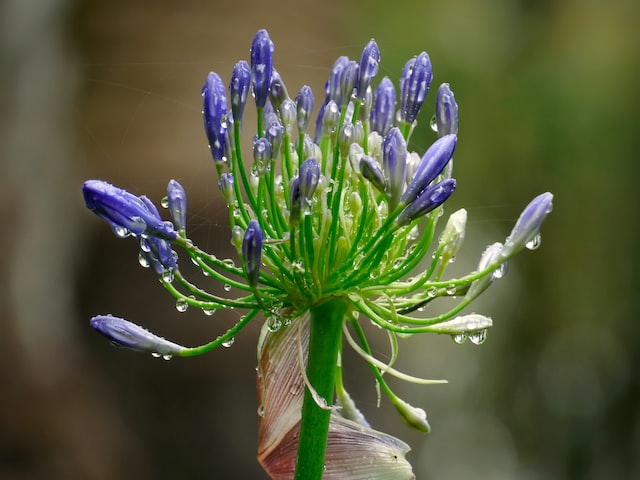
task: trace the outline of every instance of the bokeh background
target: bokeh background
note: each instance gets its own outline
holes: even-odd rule
[[[507,276],[492,287],[474,309],[494,317],[495,325],[484,346],[456,345],[447,337],[423,336],[402,342],[400,366],[413,374],[450,380],[447,386],[392,385],[404,399],[427,410],[433,430],[427,437],[408,430],[385,401],[377,409],[373,381],[360,360],[348,354],[346,383],[375,426],[409,442],[417,479],[640,479],[640,330],[638,282],[638,190],[640,83],[640,3],[633,0],[493,0],[326,2],[225,2],[117,0],[5,0],[0,5],[0,252],[0,479],[74,479],[265,478],[256,461],[255,346],[259,325],[247,327],[232,346],[196,359],[165,361],[112,348],[88,328],[88,319],[99,312],[120,315],[185,344],[202,344],[230,326],[237,317],[175,311],[173,300],[137,262],[134,242],[117,240],[104,224],[84,209],[80,187],[85,178],[102,178],[159,201],[168,179],[177,178],[189,191],[189,226],[197,242],[220,255],[232,255],[226,221],[202,127],[200,87],[210,69],[227,79],[236,60],[248,58],[250,41],[257,28],[267,28],[276,45],[275,63],[293,96],[304,83],[311,85],[318,100],[333,60],[342,53],[357,59],[368,38],[375,37],[382,51],[381,73],[397,80],[405,60],[425,49],[430,54],[435,74],[434,85],[449,81],[460,106],[460,139],[456,156],[457,192],[447,204],[449,214],[464,205],[469,212],[467,241],[450,273],[473,269],[485,244],[504,239],[525,203],[547,189],[555,194],[555,208],[544,228],[541,248],[512,260]],[[411,147],[422,153],[435,137],[428,127],[435,99],[430,93]],[[387,352],[382,338],[377,353]]]

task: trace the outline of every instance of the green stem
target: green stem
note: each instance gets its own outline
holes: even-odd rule
[[[309,381],[320,397],[325,399],[329,405],[333,402],[337,359],[342,331],[342,327],[348,303],[345,299],[335,297],[310,308],[311,322],[307,368],[307,374]],[[298,453],[294,480],[321,480],[323,475],[328,434],[331,411],[320,408],[315,402],[309,390],[305,389],[298,448]]]

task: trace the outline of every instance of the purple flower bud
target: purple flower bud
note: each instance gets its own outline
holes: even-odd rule
[[[512,256],[524,248],[536,249],[540,242],[540,229],[547,216],[552,210],[552,205],[553,195],[547,192],[537,196],[525,207],[511,233],[507,238],[501,253],[502,258],[506,259]]]
[[[348,152],[351,144],[355,142],[355,138],[356,134],[355,130],[355,126],[351,123],[345,122],[342,126],[339,133],[338,138],[338,144],[342,153],[346,155]]]
[[[282,104],[280,108],[280,117],[286,133],[292,136],[294,124],[297,122],[296,121],[297,116],[295,103],[291,100],[287,98]]]
[[[386,192],[386,181],[382,170],[378,162],[368,155],[363,155],[360,161],[359,167],[363,177],[370,181],[375,188],[381,192]]]
[[[457,135],[447,135],[440,138],[433,143],[425,153],[417,167],[411,180],[401,199],[402,203],[407,204],[411,203],[442,171],[453,155],[456,145],[457,139]]]
[[[169,341],[150,332],[142,327],[135,324],[124,319],[108,315],[101,315],[92,318],[89,323],[93,328],[112,342],[117,345],[139,351],[148,352],[159,355],[169,356],[181,353],[185,347]]]
[[[269,91],[269,98],[275,109],[280,109],[280,107],[285,100],[289,99],[289,95],[286,87],[281,77],[275,68],[272,68],[272,74],[271,81]]]
[[[299,184],[301,199],[307,205],[304,205],[306,211],[310,205],[320,178],[320,167],[318,162],[314,156],[306,159],[300,167],[299,176]]]
[[[342,103],[341,82],[343,71],[349,63],[349,59],[345,56],[340,56],[335,62],[332,68],[329,80],[326,86],[326,92],[328,100],[333,100],[339,108]],[[326,100],[325,104],[329,102]]]
[[[274,45],[270,39],[266,30],[259,30],[255,36],[252,43],[250,55],[252,80],[256,105],[259,109],[264,107],[268,96],[268,92],[271,82],[273,67],[273,57]]]
[[[246,61],[238,61],[233,70],[229,87],[230,93],[230,99],[232,107],[233,119],[238,122],[242,122],[243,113],[248,97],[251,81],[251,69]]]
[[[242,253],[245,271],[249,286],[254,288],[258,285],[259,273],[261,264],[263,237],[262,231],[257,220],[253,219],[249,223],[245,232],[242,244]]]
[[[276,118],[266,123],[267,126],[265,130],[265,138],[270,142],[271,146],[272,159],[276,158],[281,146],[282,142],[282,138],[285,130],[283,126],[277,118]]]
[[[452,91],[447,83],[443,83],[439,88],[437,92],[435,114],[438,137],[450,134],[457,134],[458,128],[458,107],[454,95]]]
[[[446,201],[454,191],[456,184],[455,179],[446,179],[439,183],[427,188],[401,212],[395,221],[399,226],[403,226],[435,209]]]
[[[370,119],[371,115],[371,109],[373,102],[373,93],[371,87],[372,86],[368,86],[365,92],[364,97],[362,100],[360,111],[357,119],[363,123],[368,123]]]
[[[383,167],[388,183],[387,191],[389,195],[389,208],[392,212],[397,206],[404,189],[406,179],[407,163],[407,147],[406,142],[398,127],[392,127],[383,142]]]
[[[466,300],[473,300],[486,290],[496,278],[500,278],[505,274],[507,263],[505,262],[493,272],[474,281],[470,286],[465,296]],[[503,247],[502,243],[496,242],[485,249],[481,256],[477,269],[478,272],[482,271],[499,259]]]
[[[380,52],[375,40],[371,39],[363,50],[360,58],[358,79],[357,82],[357,90],[358,98],[362,101],[365,97],[367,88],[369,87],[372,78],[377,74],[380,60]]]
[[[295,177],[291,183],[289,205],[290,209],[289,218],[289,222],[291,226],[297,225],[300,221],[301,209],[301,195],[300,182],[299,177]]]
[[[308,126],[314,107],[314,96],[312,90],[309,86],[305,85],[304,84],[295,100],[297,108],[297,123],[299,132],[305,132]]]
[[[416,57],[410,60],[406,63],[401,76],[400,83],[400,120],[409,123],[414,122],[425,99],[432,79],[432,68],[429,57],[426,52],[422,52]]]
[[[372,130],[377,132],[384,137],[393,125],[396,108],[396,93],[395,88],[392,82],[388,77],[384,77],[375,92],[373,107],[371,113]]]
[[[264,137],[263,137],[255,141],[253,150],[255,174],[261,176],[267,173],[271,167],[272,151],[272,147],[269,141]]]
[[[323,134],[331,135],[336,131],[340,117],[340,113],[339,109],[337,105],[334,101],[329,101],[324,107],[323,113],[323,117],[322,128]]]
[[[346,105],[350,100],[358,78],[358,70],[359,68],[357,62],[353,61],[349,61],[344,67],[341,74],[340,83],[340,88],[342,105]]]
[[[83,190],[86,206],[102,219],[108,222],[114,232],[118,236],[123,237],[129,234],[138,235],[145,234],[171,240],[176,239],[176,233],[172,225],[168,222],[163,222],[154,206],[151,210],[142,199],[122,189],[116,187],[106,182],[98,180],[89,180],[84,183]]]
[[[314,134],[314,142],[318,144],[320,143],[323,133],[323,125],[325,105],[323,103],[320,107],[316,118]]]
[[[165,240],[158,238],[145,236],[140,236],[140,252],[141,258],[140,262],[144,267],[152,266],[157,275],[162,275],[165,271],[177,270],[176,254],[172,249],[170,243]]]
[[[203,103],[203,113],[204,125],[213,159],[217,162],[222,162],[224,156],[225,146],[225,136],[227,128],[226,120],[227,110],[227,102],[224,85],[217,73],[211,72],[208,76],[206,81],[202,89]]]
[[[173,179],[168,182],[167,192],[168,208],[175,226],[179,230],[185,229],[186,223],[186,216],[187,204],[186,193],[184,189],[176,180]]]
[[[222,195],[225,199],[228,206],[236,206],[237,202],[234,189],[234,179],[233,174],[229,173],[223,173],[220,178],[218,182],[219,188]]]

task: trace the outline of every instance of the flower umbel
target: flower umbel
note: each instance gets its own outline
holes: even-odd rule
[[[306,134],[315,102],[310,88],[304,85],[295,99],[289,98],[284,81],[273,67],[274,46],[265,30],[259,30],[251,46],[250,62],[238,61],[229,77],[230,112],[224,83],[216,73],[210,73],[203,88],[205,129],[218,175],[218,185],[229,211],[231,236],[240,264],[205,252],[189,239],[186,194],[178,182],[170,180],[166,202],[172,221],[163,221],[152,202],[99,180],[88,180],[83,189],[87,206],[108,223],[117,235],[138,237],[142,266],[152,266],[164,287],[177,299],[177,309],[200,308],[207,316],[222,308],[246,311],[237,324],[212,342],[193,348],[181,347],[125,320],[107,316],[92,318],[91,325],[116,344],[155,354],[178,356],[196,355],[233,341],[234,336],[261,312],[266,318],[261,355],[291,355],[296,347],[299,360],[274,377],[303,386],[295,405],[302,420],[272,418],[291,412],[265,403],[264,422],[296,431],[269,432],[268,461],[271,466],[272,442],[299,439],[295,478],[321,478],[326,446],[329,460],[338,437],[348,431],[362,440],[361,451],[405,451],[404,446],[370,429],[344,389],[339,360],[342,335],[370,366],[373,376],[408,425],[425,432],[429,430],[425,412],[395,396],[385,380],[390,376],[418,383],[443,383],[411,376],[393,369],[399,337],[423,333],[450,334],[456,342],[482,343],[493,322],[489,317],[461,312],[504,273],[507,261],[524,248],[534,249],[540,242],[540,228],[551,208],[552,194],[540,194],[525,209],[505,242],[492,244],[483,254],[477,270],[461,277],[444,279],[447,266],[460,250],[466,229],[467,210],[454,212],[439,236],[435,236],[444,205],[457,186],[451,161],[458,141],[458,107],[448,83],[439,88],[435,104],[438,137],[425,152],[412,152],[411,136],[434,74],[429,57],[424,51],[407,62],[402,73],[397,100],[394,84],[386,77],[373,89],[381,53],[373,39],[366,46],[358,62],[342,56],[334,63],[318,113],[314,138]],[[240,139],[242,117],[250,87],[254,93],[258,115],[252,165],[244,165]],[[175,250],[182,250],[203,273],[221,282],[229,296],[208,293],[180,272]],[[369,321],[385,330],[392,342],[391,360],[383,363],[370,352],[365,326]],[[422,312],[440,298],[455,298],[455,305],[446,312],[429,316]],[[336,478],[351,478],[348,454],[334,465]],[[391,478],[382,461],[378,471],[367,472],[367,478]],[[289,350],[271,347],[287,331]],[[262,378],[263,398],[275,384]],[[335,396],[340,401],[345,421],[333,401]],[[410,468],[397,478],[411,478]]]

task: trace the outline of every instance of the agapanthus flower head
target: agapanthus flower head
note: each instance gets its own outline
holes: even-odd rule
[[[358,63],[342,56],[333,64],[324,99],[318,110],[314,139],[305,133],[315,105],[311,88],[303,87],[293,102],[273,66],[273,45],[266,31],[260,30],[251,44],[251,65],[238,61],[230,83],[231,112],[227,111],[225,88],[218,74],[210,73],[203,89],[205,127],[216,166],[220,193],[229,210],[230,238],[238,257],[221,259],[195,245],[186,232],[186,193],[176,181],[169,182],[166,204],[173,222],[163,221],[153,202],[101,181],[87,181],[83,189],[87,205],[117,232],[137,236],[140,264],[154,267],[163,286],[175,297],[178,311],[191,307],[210,315],[223,308],[243,312],[237,324],[214,340],[194,348],[181,347],[117,317],[95,317],[91,324],[112,341],[131,348],[163,355],[191,356],[231,343],[234,337],[261,312],[266,318],[259,350],[260,359],[259,386],[261,394],[260,461],[270,473],[290,479],[295,468],[298,478],[320,478],[326,471],[336,478],[387,478],[393,467],[378,456],[397,452],[404,479],[412,476],[404,457],[404,444],[371,429],[344,388],[339,357],[343,343],[350,346],[370,367],[377,383],[407,425],[424,432],[429,430],[426,413],[396,396],[385,380],[391,376],[419,384],[445,383],[412,376],[394,369],[399,338],[422,333],[449,335],[458,343],[482,344],[494,322],[487,316],[462,311],[505,272],[506,261],[523,249],[538,246],[541,225],[551,209],[552,196],[549,192],[536,197],[524,210],[506,241],[486,248],[475,271],[447,279],[447,267],[460,251],[466,231],[467,211],[462,208],[450,216],[444,229],[437,224],[458,182],[452,176],[451,162],[458,140],[457,105],[448,84],[441,85],[436,98],[436,124],[438,136],[429,147],[414,152],[410,138],[433,77],[429,57],[424,51],[406,63],[399,80],[399,113],[396,119],[396,89],[389,78],[383,78],[377,87],[370,84],[378,69],[381,54],[374,40],[367,44]],[[257,111],[251,166],[241,150],[241,123],[250,68]],[[177,250],[182,250],[203,274],[221,283],[226,294],[208,293],[178,267]],[[370,322],[386,331],[392,343],[391,361],[377,359],[368,342]],[[445,297],[455,305],[437,314],[430,306]],[[357,464],[376,465],[378,470],[355,471],[353,458],[366,459]],[[307,452],[319,452],[327,448],[327,462],[316,461]],[[349,446],[340,442],[343,434],[354,440]],[[317,439],[313,427],[322,424],[323,432]]]

